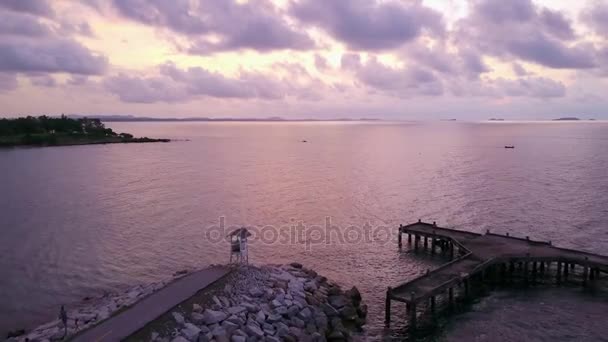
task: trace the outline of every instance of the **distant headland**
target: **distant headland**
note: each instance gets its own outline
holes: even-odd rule
[[[552,120],[555,121],[579,121],[582,119],[575,117],[561,117],[563,118],[559,118]]]
[[[145,117],[130,115],[94,115],[87,117],[98,119],[103,122],[293,122],[307,122],[330,121],[381,121],[380,119],[364,118],[355,119],[347,118],[323,119],[288,119],[280,117],[254,118],[220,118],[198,117],[174,118],[165,118]],[[67,117],[78,119],[84,117],[77,115],[71,115]]]
[[[63,115],[60,117],[50,117],[46,116],[34,117],[30,116],[12,119],[0,119],[0,147],[33,146],[58,146],[77,145],[123,143],[169,142],[169,139],[136,138],[132,135],[128,133],[116,133],[111,128],[106,128],[102,122],[96,118],[70,118]]]

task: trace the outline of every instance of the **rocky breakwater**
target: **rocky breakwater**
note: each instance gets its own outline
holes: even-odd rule
[[[190,341],[230,341],[234,342],[257,341],[350,341],[356,338],[356,332],[362,330],[367,313],[367,307],[363,302],[357,287],[345,291],[312,270],[304,269],[301,264],[293,263],[289,265],[256,267],[244,266],[237,269],[234,281],[226,285],[221,294],[212,297],[211,301],[205,305],[195,304],[185,312],[172,312],[176,327],[170,336],[161,336],[154,331],[151,335],[151,341],[185,342]]]
[[[67,333],[64,337],[64,327],[62,322],[58,318],[45,324],[41,325],[27,333],[22,329],[16,331],[10,332],[7,341],[57,341],[69,339],[73,335],[94,325],[108,318],[118,311],[132,305],[151,294],[163,288],[170,283],[188,274],[187,270],[177,272],[171,277],[161,281],[148,284],[135,286],[119,293],[109,293],[97,298],[84,298],[82,302],[74,305],[67,306]]]

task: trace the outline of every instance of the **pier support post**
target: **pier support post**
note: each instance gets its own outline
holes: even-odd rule
[[[528,282],[528,275],[529,263],[528,261],[524,261],[524,282],[527,286]]]
[[[414,237],[415,240],[414,245],[415,243],[415,248],[416,252],[418,250],[420,237],[419,235],[415,235],[415,239]]]
[[[428,237],[426,236],[424,236],[424,249],[427,250],[428,248]]]
[[[454,258],[454,244],[451,240],[449,243],[450,253],[450,259],[453,260]]]
[[[588,275],[589,271],[588,262],[588,257],[585,257],[585,261],[583,267],[584,267],[583,272],[583,286],[586,286],[587,284]]]
[[[412,245],[411,244],[412,240],[412,237],[410,233],[408,233],[408,244]]]
[[[545,263],[546,262],[542,261],[540,263],[540,271],[541,275],[544,275],[545,269]]]
[[[399,228],[398,239],[398,247],[401,248],[402,246],[402,228],[403,228],[401,224]]]
[[[570,264],[569,263],[565,263],[564,266],[563,273],[565,282],[566,281],[567,281],[569,273]]]
[[[416,318],[416,310],[415,293],[411,291],[410,298],[410,306],[409,310],[410,318],[410,329],[412,329],[412,331],[416,331],[417,327]]]
[[[388,287],[386,295],[385,308],[385,324],[388,326],[390,326],[391,313],[391,294],[392,288],[390,287]]]
[[[557,261],[557,275],[556,273],[557,278],[557,282],[560,283],[561,281],[562,266],[562,262],[561,261]]]
[[[436,241],[435,237],[432,237],[431,244],[431,253],[434,254],[435,254],[436,250]]]
[[[433,316],[434,316],[435,312],[436,303],[435,296],[431,296],[430,299],[430,310]]]
[[[535,261],[533,262],[532,271],[532,279],[533,283],[536,283],[537,271],[537,262]]]
[[[469,279],[467,278],[468,279],[464,279],[465,294],[465,298],[469,296],[470,288]]]
[[[448,298],[449,306],[452,307],[453,305],[454,300],[453,287],[449,287],[448,292]]]

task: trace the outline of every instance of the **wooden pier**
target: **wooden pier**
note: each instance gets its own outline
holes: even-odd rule
[[[396,301],[406,303],[410,329],[416,330],[419,313],[424,312],[425,307],[432,317],[440,302],[449,307],[453,306],[456,300],[470,297],[474,289],[491,284],[509,284],[515,282],[530,284],[548,280],[555,283],[568,282],[577,282],[584,286],[593,286],[600,278],[602,273],[608,273],[608,257],[580,251],[556,247],[548,242],[491,233],[481,234],[439,227],[434,223],[419,222],[399,227],[398,243],[401,249],[403,242],[403,235],[407,235],[407,242],[414,251],[425,251],[432,254],[442,254],[451,260],[447,263],[417,278],[393,288],[389,287],[386,294],[385,321],[389,326],[391,318],[391,302]]]

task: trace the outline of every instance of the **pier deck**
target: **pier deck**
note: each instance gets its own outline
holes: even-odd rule
[[[435,310],[435,297],[447,293],[447,302],[451,305],[454,299],[455,292],[464,292],[465,297],[469,295],[472,280],[483,282],[485,277],[499,278],[503,281],[515,273],[515,264],[519,266],[519,275],[526,281],[545,275],[545,270],[549,270],[552,264],[556,264],[557,281],[580,276],[582,285],[598,280],[601,273],[608,273],[608,257],[581,251],[556,247],[550,242],[490,233],[481,234],[439,227],[434,223],[419,222],[399,227],[399,246],[402,247],[402,234],[407,234],[409,242],[416,251],[422,248],[433,253],[447,254],[453,260],[408,282],[387,290],[386,307],[386,323],[390,324],[390,306],[392,300],[407,303],[410,317],[410,327],[416,328],[416,310],[417,304],[429,301],[431,310]]]

